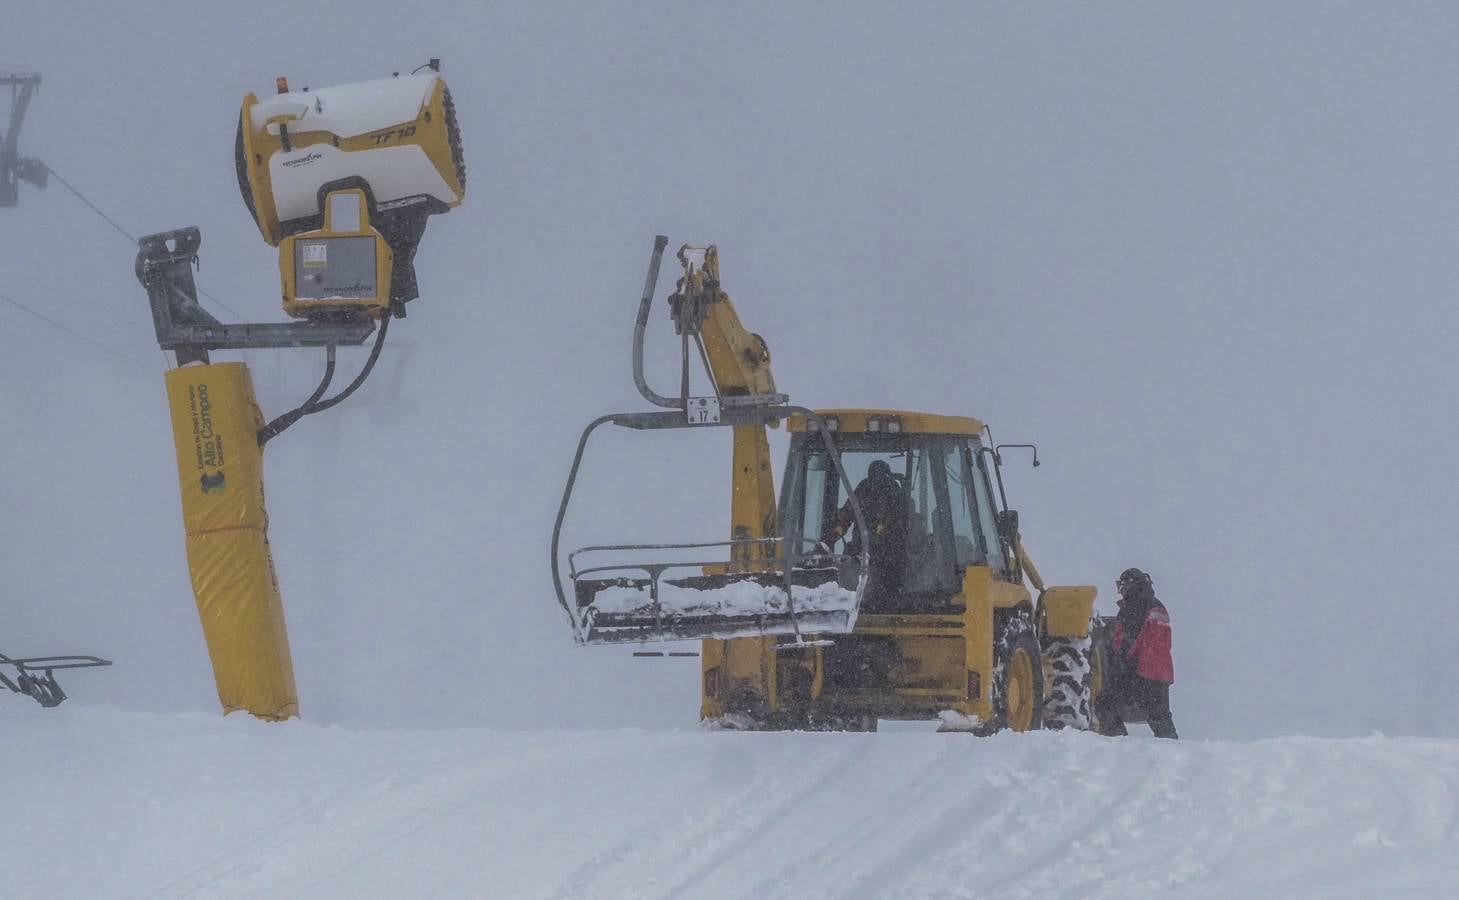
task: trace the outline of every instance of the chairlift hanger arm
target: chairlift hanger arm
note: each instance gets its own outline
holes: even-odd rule
[[[43,189],[46,185],[47,168],[39,160],[22,158],[19,153],[19,135],[32,94],[42,82],[38,74],[24,75],[11,74],[0,78],[0,85],[9,85],[11,89],[11,100],[8,125],[4,132],[0,132],[0,207],[12,207],[18,204],[18,185],[20,181],[25,181]]]
[[[649,314],[659,274],[663,252],[667,244],[667,237],[659,234],[656,238],[648,272],[636,319],[633,343],[633,371],[635,383],[642,396],[654,405],[672,409],[684,409],[683,402],[656,393],[647,383],[643,368],[643,348]]]
[[[33,92],[41,84],[41,76],[37,74],[25,75],[12,75],[0,77],[0,84],[11,86],[12,98],[9,126],[5,136],[5,145],[14,152],[18,144],[18,136]]]

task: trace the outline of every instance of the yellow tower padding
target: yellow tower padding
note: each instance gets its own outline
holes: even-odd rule
[[[267,539],[267,522],[262,483],[262,451],[256,436],[263,424],[247,366],[239,362],[187,366],[167,371],[166,382],[176,447],[188,560],[196,602],[224,712],[244,710],[259,718],[281,720],[298,715],[298,702],[281,600]]]

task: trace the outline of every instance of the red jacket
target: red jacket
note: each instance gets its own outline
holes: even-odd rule
[[[1132,646],[1122,651],[1125,635],[1123,623],[1117,620],[1114,625],[1113,644],[1116,653],[1121,653],[1127,661],[1133,661],[1135,673],[1146,679],[1168,683],[1174,683],[1172,652],[1172,633],[1167,609],[1157,601],[1152,606]]]

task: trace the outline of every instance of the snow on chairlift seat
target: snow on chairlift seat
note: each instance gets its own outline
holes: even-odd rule
[[[857,606],[857,591],[840,586],[835,566],[792,569],[791,590],[787,596],[785,575],[777,571],[657,578],[658,602],[655,606],[653,577],[576,578],[581,631],[587,643],[634,642],[648,640],[681,640],[803,633],[843,633],[851,631]]]

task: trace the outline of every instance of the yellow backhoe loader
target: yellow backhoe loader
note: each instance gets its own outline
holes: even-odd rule
[[[1095,587],[1046,587],[1022,546],[1017,513],[1008,508],[1001,474],[1002,450],[1033,445],[994,445],[989,429],[975,418],[889,410],[805,409],[776,392],[766,342],[744,328],[720,282],[716,248],[679,250],[683,273],[668,304],[681,344],[683,367],[679,397],[660,395],[649,387],[643,373],[644,334],[666,238],[658,237],[634,330],[634,378],[641,394],[662,411],[608,414],[593,421],[582,434],[559,509],[551,550],[556,595],[582,645],[701,639],[701,718],[707,725],[738,728],[874,730],[879,719],[940,719],[942,729],[980,732],[1089,726],[1091,621]],[[636,430],[728,426],[734,431],[729,541],[687,544],[599,545],[561,554],[561,533],[589,437],[608,423]],[[784,422],[790,433],[789,452],[777,505],[766,429]],[[690,359],[698,355],[715,395],[690,397]]]

